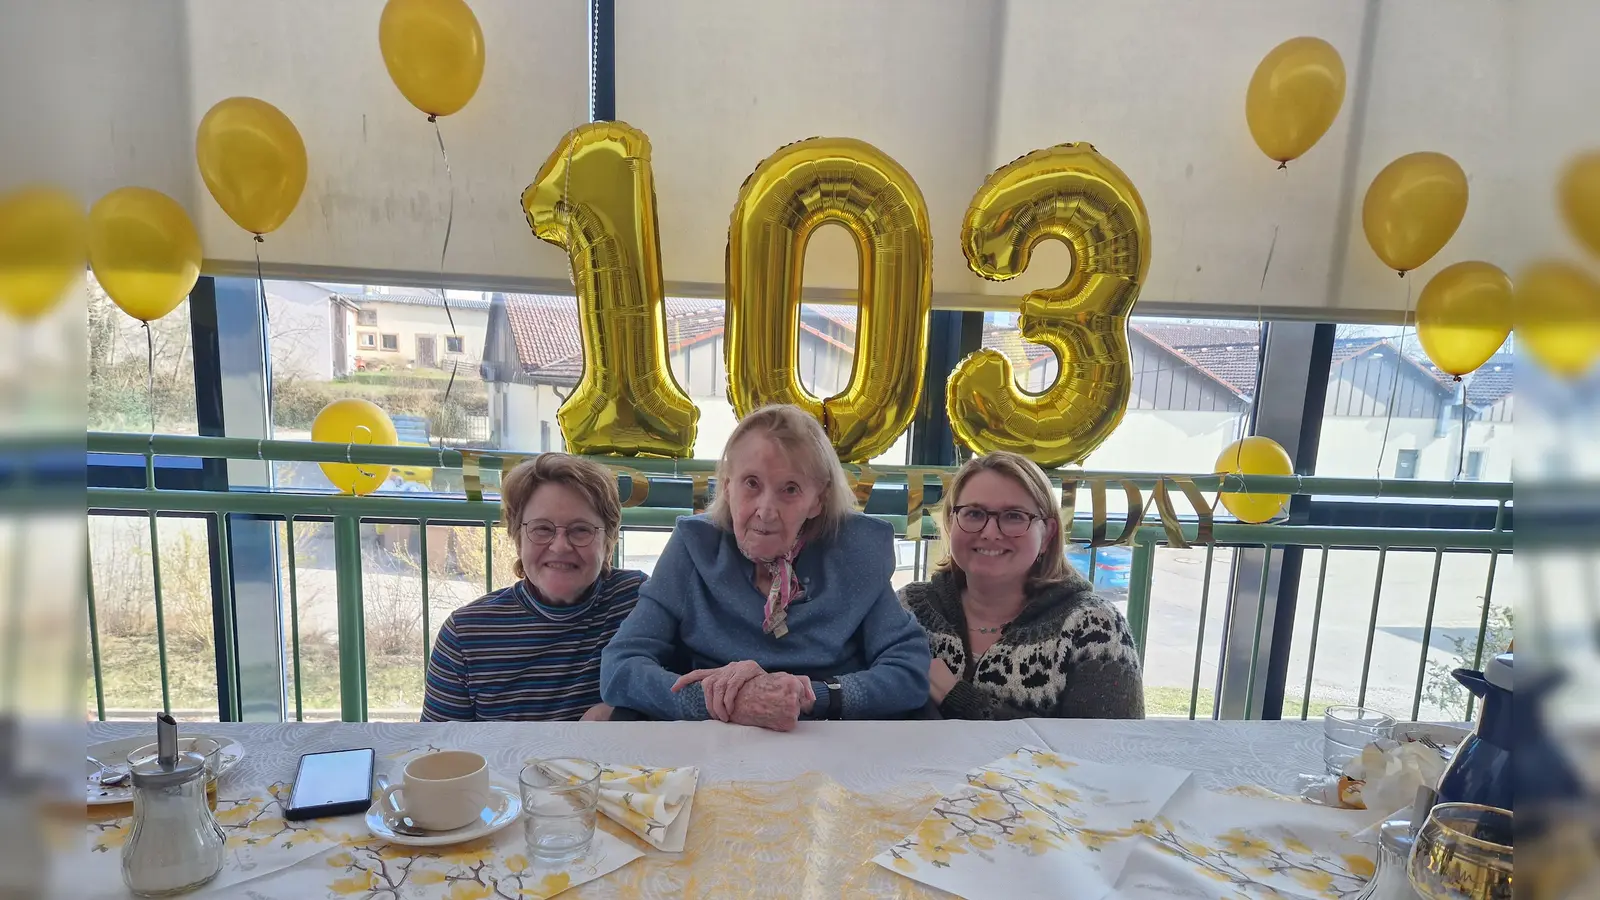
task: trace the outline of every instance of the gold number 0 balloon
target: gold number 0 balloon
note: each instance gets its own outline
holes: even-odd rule
[[[584,356],[582,379],[556,415],[570,450],[580,454],[689,456],[694,446],[699,412],[671,374],[666,351],[661,268],[649,141],[643,133],[618,121],[581,125],[564,136],[522,196],[522,206],[535,236],[568,251],[579,307]]]
[[[910,174],[882,151],[857,139],[813,138],[787,145],[761,163],[744,183],[731,216],[727,257],[727,334],[725,349],[730,401],[741,417],[768,403],[792,403],[821,420],[840,459],[862,463],[887,450],[912,421],[921,392],[927,351],[926,330],[931,301],[931,238],[925,201]],[[798,379],[798,319],[806,245],[815,229],[830,222],[844,226],[855,240],[860,260],[858,348],[850,382],[842,393],[821,401],[803,388]]]
[[[1048,468],[1082,461],[1113,432],[1124,414],[1132,379],[1126,324],[1150,262],[1149,219],[1139,194],[1125,174],[1086,142],[1059,145],[1025,155],[993,173],[972,199],[960,235],[970,270],[987,279],[1003,282],[1026,271],[1032,248],[1042,239],[1055,238],[1069,244],[1073,258],[1073,273],[1060,287],[1028,293],[1021,302],[1020,328],[1025,339],[1052,347],[1060,364],[1060,375],[1051,387],[1037,396],[1015,388],[1011,361],[995,350],[983,349],[964,358],[950,375],[946,407],[955,438],[978,454],[1000,449],[1017,452]]]

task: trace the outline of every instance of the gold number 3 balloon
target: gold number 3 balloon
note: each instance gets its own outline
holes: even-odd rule
[[[988,280],[1005,281],[1025,272],[1034,245],[1051,237],[1069,244],[1073,259],[1073,273],[1060,287],[1031,292],[1022,299],[1020,325],[1024,339],[1052,347],[1060,364],[1060,375],[1052,386],[1038,396],[1015,388],[1011,361],[995,350],[983,349],[964,358],[950,375],[946,407],[956,440],[976,453],[1010,449],[1047,468],[1080,462],[1111,434],[1122,419],[1130,393],[1132,367],[1126,325],[1150,262],[1150,237],[1147,211],[1127,175],[1085,142],[1060,145],[1025,155],[993,173],[972,199],[960,235],[969,269]]]
[[[725,349],[730,401],[740,418],[769,402],[799,405],[821,421],[839,457],[846,462],[864,462],[887,450],[912,421],[920,397],[927,351],[926,330],[931,301],[931,240],[926,203],[909,173],[876,147],[855,139],[813,138],[787,145],[766,160],[746,179],[731,217],[727,258],[727,337]],[[820,401],[799,383],[797,317],[807,241],[819,225],[842,224],[854,237],[860,262],[858,353],[849,384],[841,394]]]
[[[699,412],[671,374],[666,354],[662,277],[649,141],[643,133],[620,122],[598,122],[577,127],[560,142],[522,196],[522,206],[535,236],[567,250],[579,306],[584,358],[582,379],[556,414],[563,433],[574,453],[683,457],[693,453]]]

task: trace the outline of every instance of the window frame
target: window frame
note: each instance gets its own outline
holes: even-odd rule
[[[357,331],[357,348],[364,350],[377,350],[379,341],[377,332],[373,331]]]
[[[362,328],[378,328],[379,324],[376,309],[358,307],[356,311],[356,326]]]
[[[400,353],[399,333],[383,333],[379,332],[379,352]],[[392,340],[393,346],[388,346]]]

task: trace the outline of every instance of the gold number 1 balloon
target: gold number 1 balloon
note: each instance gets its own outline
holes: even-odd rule
[[[522,196],[523,210],[536,237],[567,250],[579,306],[584,358],[582,379],[556,415],[570,450],[578,454],[684,457],[693,452],[699,412],[672,376],[667,356],[663,307],[663,288],[649,140],[643,133],[617,121],[581,125],[564,136]]]
[[[1078,142],[1035,151],[992,173],[971,201],[960,236],[970,270],[987,279],[1004,282],[1026,271],[1033,247],[1042,240],[1055,237],[1071,247],[1074,270],[1060,287],[1028,293],[1021,302],[1020,328],[1025,339],[1052,347],[1061,366],[1056,382],[1041,394],[1022,393],[1015,386],[1011,361],[993,349],[980,350],[964,358],[950,375],[946,407],[956,440],[976,453],[1010,449],[1047,468],[1082,461],[1114,431],[1125,411],[1133,376],[1126,330],[1128,320],[1150,262],[1149,216],[1129,177],[1087,143]]]
[[[725,346],[730,402],[741,417],[768,403],[796,404],[820,420],[841,460],[862,463],[887,450],[911,422],[921,395],[927,351],[926,328],[931,302],[931,239],[925,200],[909,173],[876,147],[855,139],[813,138],[785,146],[758,166],[744,183],[731,217],[727,258],[727,336]],[[849,384],[842,393],[819,401],[798,382],[798,320],[806,245],[815,229],[830,222],[844,226],[856,241],[860,268],[858,349]]]

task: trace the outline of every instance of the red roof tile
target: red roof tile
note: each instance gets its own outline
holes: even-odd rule
[[[555,379],[576,379],[581,375],[583,362],[582,343],[576,299],[570,295],[504,294],[507,316],[523,372]],[[723,301],[716,299],[666,298],[665,305],[668,346],[675,351],[714,337],[723,331]]]

